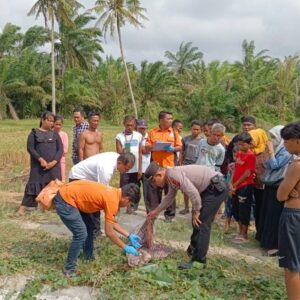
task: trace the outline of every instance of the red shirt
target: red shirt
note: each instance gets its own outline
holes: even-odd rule
[[[235,169],[232,181],[233,185],[246,171],[246,170],[250,170],[250,175],[241,183],[237,186],[237,190],[244,186],[249,185],[254,183],[254,174],[256,162],[256,158],[254,153],[250,150],[249,149],[247,153],[240,151],[236,152],[236,156]]]

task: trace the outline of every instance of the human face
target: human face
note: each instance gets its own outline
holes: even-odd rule
[[[128,172],[133,166],[133,164],[131,163],[126,164],[126,165],[120,161],[117,161],[117,170],[122,174]]]
[[[53,126],[54,131],[59,132],[61,130],[62,126],[62,120],[56,120],[54,123],[54,128]]]
[[[163,129],[167,129],[171,127],[173,119],[173,116],[170,114],[166,114],[164,118],[162,119],[160,119],[159,123],[161,128]]]
[[[210,133],[210,130],[208,125],[204,125],[203,130],[204,135],[207,137],[209,137]]]
[[[300,139],[287,139],[289,140],[284,140],[284,145],[286,149],[290,154],[299,155],[300,153]]]
[[[245,142],[241,141],[238,141],[238,144],[237,142],[239,150],[243,152],[247,152],[250,148],[251,146],[252,145]]]
[[[135,129],[136,122],[133,120],[129,120],[131,121],[127,121],[123,123],[125,129],[125,133],[128,135],[132,134],[134,129]]]
[[[119,205],[121,207],[128,207],[132,204],[131,203],[129,199],[129,197],[122,197],[120,202]]]
[[[98,126],[100,121],[100,117],[98,116],[92,116],[89,120],[89,128],[95,130],[96,130]]]
[[[178,123],[176,127],[174,128],[178,131],[179,135],[182,131],[183,129],[183,124],[182,123]]]
[[[208,136],[207,140],[209,144],[214,145],[218,144],[221,140],[224,134],[223,134],[222,130],[218,129],[214,129],[211,133],[209,137]]]
[[[141,134],[143,135],[141,136],[145,136],[147,129],[148,128],[145,128],[137,127],[137,131]]]
[[[243,122],[242,125],[242,130],[245,132],[247,132],[251,130],[256,128],[255,124],[248,122]]]
[[[193,125],[191,128],[191,133],[194,138],[198,137],[201,133],[201,126],[197,125]]]
[[[41,128],[45,130],[49,130],[53,128],[54,122],[54,118],[53,116],[49,116],[45,119],[40,120],[42,121]]]
[[[74,121],[76,126],[80,125],[84,120],[84,118],[81,114],[80,112],[74,112],[73,115],[73,119]]]

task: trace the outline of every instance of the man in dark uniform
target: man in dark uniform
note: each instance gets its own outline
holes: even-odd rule
[[[194,165],[181,166],[170,168],[164,168],[158,165],[156,162],[152,162],[147,169],[145,173],[146,178],[152,181],[156,186],[161,187],[168,183],[168,192],[158,207],[148,213],[148,219],[155,219],[160,212],[170,206],[175,199],[176,194],[179,189],[188,196],[192,204],[192,218],[193,230],[190,245],[187,251],[189,256],[191,257],[191,261],[187,263],[181,263],[179,266],[180,269],[190,269],[195,261],[205,264],[209,245],[211,226],[215,216],[221,204],[226,198],[228,194],[228,188],[226,183],[221,174],[206,166]]]

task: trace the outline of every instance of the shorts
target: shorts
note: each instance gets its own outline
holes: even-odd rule
[[[224,213],[225,217],[230,218],[232,218],[233,215],[232,210],[232,204],[233,200],[232,197],[228,196],[225,202],[225,209]]]
[[[284,208],[281,215],[279,223],[278,251],[279,266],[287,269],[292,272],[300,272],[300,219],[300,209],[288,208]]]
[[[242,223],[240,224],[244,225],[248,226],[250,222],[251,212],[251,207],[253,199],[253,185],[246,185],[237,190],[236,191],[235,195],[233,197],[232,209],[232,213],[236,221]]]

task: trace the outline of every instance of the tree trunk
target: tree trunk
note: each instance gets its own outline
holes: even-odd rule
[[[123,51],[123,47],[122,44],[120,26],[119,19],[117,19],[117,28],[119,43],[121,55],[125,70],[127,80],[129,88],[130,94],[132,101],[133,107],[134,109],[135,117],[138,118],[138,115],[137,108],[135,100],[132,89],[131,82],[127,66],[125,58]]]
[[[55,86],[55,65],[54,48],[54,15],[52,15],[51,20],[51,58],[52,76],[52,111],[55,115],[56,113],[56,103]]]
[[[6,98],[7,103],[9,108],[9,111],[13,120],[18,121],[19,121],[19,118],[17,113],[9,98]]]

